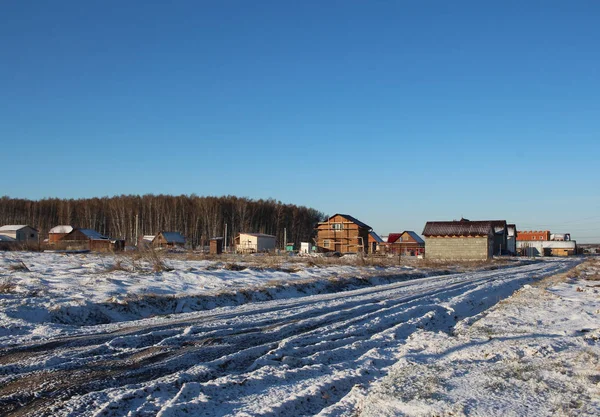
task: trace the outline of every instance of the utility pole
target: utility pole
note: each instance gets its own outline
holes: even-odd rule
[[[285,250],[287,246],[287,230],[288,229],[284,228],[284,236],[283,249]]]
[[[139,234],[138,221],[138,214],[136,214],[135,219],[135,240],[134,245],[137,246],[139,240],[138,232]]]
[[[224,249],[227,254],[227,223],[225,223],[225,227],[224,240]]]

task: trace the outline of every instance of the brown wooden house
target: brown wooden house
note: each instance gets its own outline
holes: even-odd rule
[[[420,236],[413,231],[404,231],[401,233],[390,233],[387,242],[387,250],[391,253],[403,256],[414,256],[423,255],[425,250],[425,242]]]
[[[59,250],[78,251],[86,250],[98,252],[107,252],[123,250],[124,248],[124,240],[116,239],[111,239],[92,229],[88,229],[76,228],[71,231],[55,242],[53,243],[53,247]]]
[[[184,237],[181,233],[177,232],[170,232],[164,231],[157,234],[152,241],[152,245],[155,247],[161,247],[168,248],[181,247],[185,246],[186,242]]]
[[[316,242],[317,250],[321,252],[338,252],[343,254],[352,253],[369,253],[369,233],[373,230],[370,226],[349,215],[343,214],[335,214],[326,221],[318,223],[316,230],[317,234]]]

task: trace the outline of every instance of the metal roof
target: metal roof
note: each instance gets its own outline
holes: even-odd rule
[[[21,229],[26,227],[30,227],[32,229],[37,231],[38,230],[34,228],[27,225],[6,225],[0,227],[0,232],[5,231],[17,231]]]
[[[368,234],[378,243],[384,243],[383,239],[376,233],[372,231]]]
[[[372,229],[370,226],[364,223],[352,216],[345,214],[337,213],[332,216],[329,217],[329,219],[331,219],[336,216],[341,216],[363,228]]]
[[[389,234],[387,242],[390,243],[395,243],[400,237],[406,233],[410,235],[416,243],[423,244],[425,243],[421,237],[413,231],[409,231],[407,230],[400,233],[391,233]]]
[[[178,243],[185,244],[185,239],[181,233],[177,232],[161,232],[162,235],[168,243]]]
[[[95,240],[106,240],[109,238],[107,237],[102,235],[98,232],[92,229],[75,229],[78,230],[85,235],[90,239]]]
[[[494,221],[466,221],[441,221],[427,222],[422,234],[427,237],[428,236],[481,236],[492,235],[494,232]]]

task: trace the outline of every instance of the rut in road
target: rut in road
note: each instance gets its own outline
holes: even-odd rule
[[[112,333],[77,337],[5,351],[0,358],[0,406],[9,413],[23,411],[27,414],[68,415],[87,415],[104,412],[108,415],[125,415],[135,402],[137,415],[154,415],[178,408],[192,409],[202,406],[203,413],[212,402],[212,415],[227,415],[249,405],[243,401],[261,391],[278,391],[282,399],[269,404],[264,402],[253,414],[265,412],[277,415],[300,409],[311,415],[336,405],[354,386],[382,375],[387,367],[394,363],[394,353],[406,337],[420,327],[448,330],[460,318],[477,313],[512,292],[513,287],[507,285],[531,280],[531,274],[548,275],[574,265],[566,262],[527,266],[490,272],[427,278],[342,293],[247,305],[205,317],[200,314],[181,320],[162,321],[157,325],[135,326]],[[490,288],[499,288],[495,299],[489,299]],[[280,397],[273,395],[262,395],[266,400]],[[209,398],[197,404],[196,398]],[[167,403],[156,399],[168,397]]]

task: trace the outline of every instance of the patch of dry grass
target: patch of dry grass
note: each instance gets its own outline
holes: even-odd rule
[[[16,289],[16,285],[10,277],[7,277],[0,279],[0,294],[7,294],[14,293]]]
[[[14,271],[30,272],[30,269],[26,266],[24,262],[20,260],[11,263],[8,267],[9,270]]]

